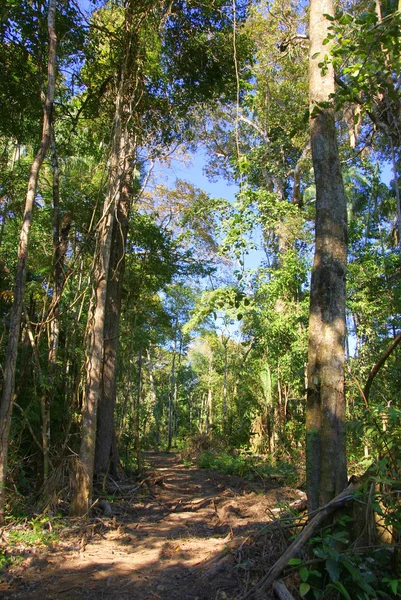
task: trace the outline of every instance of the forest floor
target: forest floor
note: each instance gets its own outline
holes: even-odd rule
[[[147,600],[221,600],[239,598],[250,589],[278,558],[287,544],[289,535],[285,528],[267,524],[277,520],[281,508],[303,498],[303,493],[286,486],[279,479],[251,483],[245,479],[184,465],[177,453],[149,453],[144,454],[148,469],[144,482],[127,481],[118,483],[118,492],[111,503],[112,517],[106,517],[99,511],[99,516],[88,521],[64,520],[52,543],[40,546],[14,542],[10,546],[10,527],[1,531],[2,550],[20,556],[19,560],[0,573],[0,598],[32,600],[58,599],[63,600],[124,599]]]

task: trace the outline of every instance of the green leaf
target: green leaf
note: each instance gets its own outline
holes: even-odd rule
[[[309,569],[308,569],[305,567],[301,567],[299,571],[300,576],[302,581],[305,582],[308,580],[310,574]]]
[[[348,535],[346,531],[342,531],[332,534],[332,539],[333,539],[340,542],[348,543]]]
[[[303,563],[302,559],[297,558],[293,558],[288,561],[289,566],[290,565],[299,565]]]
[[[337,562],[329,558],[326,562],[326,569],[330,576],[331,580],[335,582],[339,580],[340,574],[340,570]]]
[[[327,551],[320,547],[313,549],[313,551],[315,556],[318,558],[326,559],[327,557]]]
[[[354,580],[354,581],[358,581],[361,577],[361,575],[360,571],[349,562],[348,560],[344,560],[342,564],[348,571],[351,575]]]
[[[312,55],[311,59],[314,60],[318,57],[320,53],[318,52],[316,53],[313,55]]]
[[[398,579],[392,579],[394,580],[390,580],[387,582],[394,595],[398,594],[397,593],[397,592],[399,581]]]
[[[350,14],[346,13],[343,13],[339,19],[338,22],[342,25],[347,25],[353,22],[353,18]]]
[[[299,590],[301,596],[305,596],[309,591],[311,588],[311,586],[307,583],[301,583]]]
[[[346,599],[347,600],[353,600],[344,586],[341,582],[337,581],[337,582],[330,584],[326,587],[331,588],[338,590]]]

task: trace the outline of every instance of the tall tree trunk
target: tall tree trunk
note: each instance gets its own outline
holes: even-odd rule
[[[153,370],[153,365],[151,357],[150,351],[151,350],[147,349],[147,358],[148,364],[149,378],[151,393],[153,408],[153,412],[155,420],[156,434],[156,449],[158,450],[160,443],[160,419],[156,388]]]
[[[134,416],[133,420],[134,428],[134,435],[135,453],[137,461],[137,465],[138,473],[142,473],[143,469],[143,463],[141,450],[140,435],[140,415],[139,413],[141,401],[142,385],[142,345],[139,349],[138,358],[138,373],[137,388],[136,401],[134,401]]]
[[[104,347],[104,330],[107,305],[107,283],[109,276],[112,236],[121,190],[122,173],[125,161],[125,140],[122,134],[123,96],[124,86],[124,73],[122,73],[118,92],[116,96],[116,104],[108,180],[109,184],[104,203],[102,216],[98,225],[96,254],[94,259],[93,280],[93,289],[90,313],[88,317],[88,326],[89,336],[86,363],[86,381],[82,420],[82,434],[80,452],[76,467],[74,492],[71,504],[71,514],[75,516],[84,516],[87,512],[91,503],[92,496],[98,404],[102,389],[102,378]]]
[[[177,376],[174,379],[174,393],[173,408],[174,420],[173,437],[177,436],[178,430],[178,420],[179,416],[178,407],[178,387]],[[178,354],[178,372],[180,372],[181,363],[182,357],[182,351],[183,339],[180,333],[180,340]]]
[[[168,441],[167,450],[170,451],[172,446],[173,434],[173,416],[174,402],[175,380],[175,368],[177,349],[177,340],[178,322],[178,318],[176,321],[175,332],[174,347],[173,352],[171,372],[170,379],[169,402],[168,409]]]
[[[51,306],[51,318],[49,328],[49,340],[47,389],[41,398],[42,408],[42,435],[43,457],[43,482],[46,487],[49,471],[50,429],[50,412],[55,394],[57,367],[57,361],[60,327],[60,302],[65,280],[64,271],[64,261],[68,246],[68,237],[71,225],[71,215],[66,215],[61,223],[59,180],[59,168],[54,131],[52,127],[51,139],[53,176],[53,289]]]
[[[4,367],[4,376],[2,396],[0,408],[0,521],[4,520],[5,488],[7,470],[8,444],[15,385],[15,376],[22,311],[26,280],[29,238],[40,170],[50,144],[51,130],[51,123],[55,89],[56,39],[55,25],[56,15],[56,0],[49,0],[48,15],[49,50],[47,91],[44,105],[43,118],[42,137],[40,145],[31,166],[25,203],[23,219],[19,242],[14,299],[11,314],[8,342]]]
[[[331,98],[334,93],[334,73],[332,65],[328,65],[323,75],[319,65],[329,48],[323,43],[328,33],[328,21],[324,15],[333,13],[332,0],[311,0],[310,11],[310,59],[309,63],[310,97],[310,128],[312,155],[316,188],[316,207],[315,254],[311,285],[309,332],[307,411],[307,482],[309,507],[311,511],[327,503],[345,488],[346,482],[345,407],[344,376],[345,294],[347,241],[347,222],[346,203],[337,144],[334,111]]]
[[[94,473],[107,473],[110,469],[113,476],[117,476],[118,472],[117,465],[118,459],[113,450],[115,446],[114,441],[115,434],[114,421],[114,414],[116,401],[117,379],[117,357],[120,327],[120,314],[122,294],[122,288],[125,266],[125,249],[128,230],[128,222],[130,205],[129,186],[130,175],[127,163],[129,152],[125,154],[124,179],[122,185],[120,200],[117,207],[117,217],[114,222],[113,229],[109,270],[107,285],[107,292],[104,337],[104,349],[101,394],[99,400],[97,418],[97,430]],[[128,140],[126,135],[125,147],[128,148]]]
[[[210,434],[212,432],[213,424],[213,392],[210,380],[209,381],[207,399],[207,403],[206,424],[206,432]]]
[[[223,387],[223,426],[225,433],[227,430],[227,418],[228,414],[227,397],[227,367],[228,361],[227,350],[228,338],[222,337],[222,342],[224,350],[224,364]]]

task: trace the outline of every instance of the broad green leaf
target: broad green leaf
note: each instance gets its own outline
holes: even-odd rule
[[[311,586],[307,583],[303,582],[305,583],[301,583],[299,590],[301,596],[305,596],[309,591],[311,588]]]

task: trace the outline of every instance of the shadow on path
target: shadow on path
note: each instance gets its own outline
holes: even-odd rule
[[[262,493],[254,489],[243,479],[183,465],[176,453],[147,453],[143,455],[148,468],[145,483],[139,487],[128,503],[119,504],[118,496],[113,504],[114,517],[107,519],[97,517],[86,524],[76,525],[67,536],[61,532],[61,542],[47,549],[35,549],[25,554],[22,564],[9,569],[0,580],[0,598],[32,600],[60,599],[69,600],[89,600],[105,598],[145,600],[220,600],[238,597],[251,584],[250,573],[251,565],[239,562],[231,556],[230,550],[248,539],[271,519],[271,507],[297,499],[297,491],[286,487],[266,486]],[[213,566],[216,556],[225,557]]]

